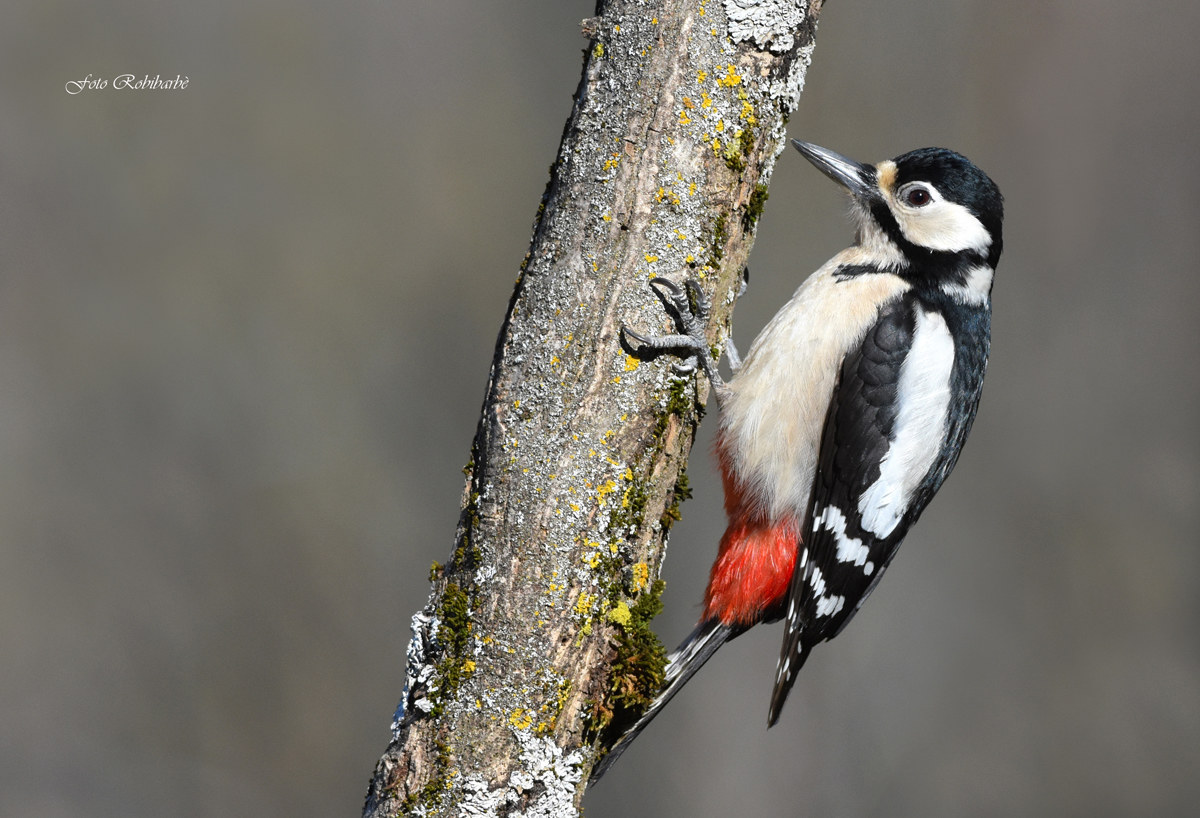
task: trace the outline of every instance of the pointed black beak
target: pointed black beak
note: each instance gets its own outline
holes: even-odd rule
[[[827,176],[847,189],[856,198],[861,200],[875,196],[877,175],[875,167],[869,164],[860,163],[822,147],[793,139],[792,143],[800,153]]]

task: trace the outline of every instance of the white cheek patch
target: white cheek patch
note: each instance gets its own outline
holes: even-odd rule
[[[938,251],[957,252],[973,250],[983,253],[993,243],[990,234],[980,221],[965,207],[959,204],[939,199],[921,208],[912,208],[892,203],[892,209],[901,231],[907,240],[918,246]]]
[[[950,380],[954,359],[954,343],[944,318],[938,313],[918,310],[912,345],[901,367],[897,391],[898,408],[891,445],[880,463],[880,476],[860,497],[858,507],[864,529],[883,539],[893,532],[909,506],[913,494],[933,465],[943,445],[951,399]]]

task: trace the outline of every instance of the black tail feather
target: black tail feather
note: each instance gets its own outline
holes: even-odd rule
[[[657,715],[674,696],[723,644],[743,632],[746,627],[725,625],[715,618],[701,622],[670,656],[665,673],[664,687],[647,710],[612,746],[607,754],[593,769],[589,781],[589,785],[595,784],[639,734]]]

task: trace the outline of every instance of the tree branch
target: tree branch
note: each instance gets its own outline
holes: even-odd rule
[[[788,117],[796,103],[811,51],[820,4],[793,0],[600,0],[597,17],[583,22],[589,41],[582,78],[499,338],[470,460],[454,555],[446,566],[433,566],[431,600],[413,619],[405,691],[391,743],[375,769],[363,815],[576,815],[589,769],[618,725],[639,713],[662,681],[663,650],[648,625],[657,610],[664,542],[687,491],[685,466],[708,386],[674,374],[671,359],[640,361],[621,346],[622,324],[653,333],[673,330],[647,280],[654,275],[698,279],[712,301],[711,344],[723,348],[736,293]]]

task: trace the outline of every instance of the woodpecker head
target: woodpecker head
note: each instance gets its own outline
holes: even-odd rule
[[[943,148],[922,148],[873,165],[856,162],[827,149],[793,139],[793,144],[811,163],[850,192],[859,226],[858,243],[892,266],[901,276],[936,286],[969,301],[986,300],[991,288],[991,273],[996,267],[1002,248],[1003,199],[993,180],[962,155]]]

